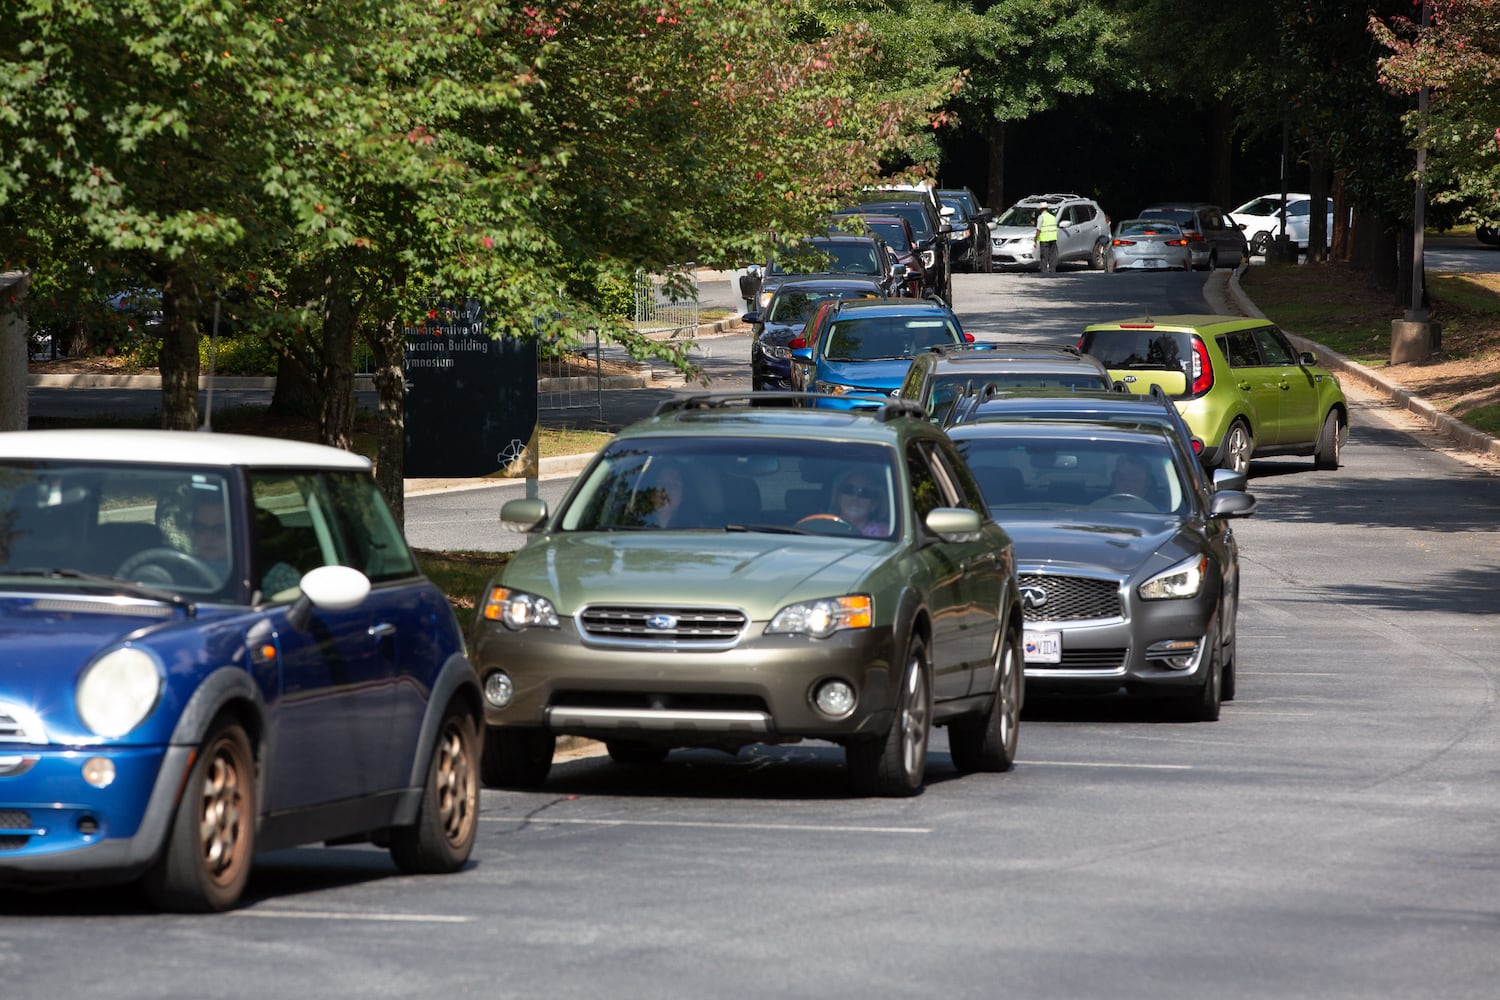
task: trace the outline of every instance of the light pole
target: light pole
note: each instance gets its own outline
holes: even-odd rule
[[[1425,269],[1424,242],[1425,218],[1425,177],[1429,88],[1424,81],[1418,92],[1418,114],[1412,255],[1411,296],[1404,318],[1392,321],[1390,360],[1391,365],[1428,360],[1440,345],[1441,325],[1431,321],[1429,311],[1423,301]],[[1425,43],[1431,21],[1430,4],[1423,0],[1421,16],[1422,39]]]

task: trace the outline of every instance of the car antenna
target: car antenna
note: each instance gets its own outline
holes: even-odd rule
[[[202,432],[212,432],[211,422],[213,401],[213,389],[215,378],[217,336],[218,332],[222,298],[215,292],[214,316],[211,334],[209,358],[209,375],[207,381],[207,393],[205,407],[204,421],[198,430]]]

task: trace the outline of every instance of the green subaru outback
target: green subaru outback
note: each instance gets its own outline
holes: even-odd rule
[[[581,475],[555,512],[535,498],[508,501],[501,517],[534,533],[483,592],[471,647],[483,683],[487,728],[481,775],[490,786],[536,787],[546,779],[558,733],[600,739],[617,762],[658,763],[675,747],[710,747],[733,753],[748,745],[818,739],[841,743],[855,788],[864,794],[913,795],[923,784],[931,726],[948,726],[952,762],[961,771],[1005,771],[1014,760],[1023,690],[1019,651],[1023,626],[1011,542],[990,517],[978,487],[951,442],[914,403],[894,400],[868,412],[805,407],[806,394],[754,394],[678,398],[616,436]]]
[[[1337,469],[1350,424],[1348,406],[1336,375],[1318,366],[1312,353],[1298,351],[1279,328],[1263,319],[1209,315],[1180,315],[1138,318],[1087,326],[1078,347],[1103,363],[1114,378],[1132,392],[1149,392],[1151,384],[1163,384],[1194,434],[1203,441],[1203,464],[1246,474],[1252,458],[1280,455],[1312,455],[1316,469]]]

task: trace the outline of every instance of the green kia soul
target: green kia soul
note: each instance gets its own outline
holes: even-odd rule
[[[1282,330],[1264,319],[1210,315],[1180,315],[1138,318],[1090,325],[1077,346],[1103,363],[1113,377],[1131,392],[1149,392],[1152,384],[1161,384],[1203,446],[1203,465],[1247,473],[1251,459],[1279,455],[1312,455],[1316,469],[1337,469],[1350,424],[1348,406],[1336,375],[1318,366],[1312,353],[1297,351]]]
[[[534,534],[484,590],[471,646],[483,685],[487,730],[481,776],[490,786],[537,787],[548,774],[558,733],[602,739],[612,759],[631,764],[660,763],[674,747],[704,747],[736,752],[745,745],[819,739],[842,744],[854,788],[865,794],[912,795],[923,785],[930,727],[948,726],[951,761],[959,771],[1005,771],[1014,759],[1022,697],[1022,615],[1010,538],[990,517],[983,496],[953,444],[916,404],[895,400],[868,412],[808,408],[808,395],[760,392],[752,395],[685,397],[619,433],[595,458],[554,512],[538,499],[511,500],[500,517]]]

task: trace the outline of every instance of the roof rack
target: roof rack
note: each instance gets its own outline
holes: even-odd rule
[[[681,411],[762,407],[791,408],[809,408],[815,401],[823,399],[844,399],[862,404],[851,410],[822,412],[870,413],[882,422],[903,416],[927,419],[926,409],[913,400],[856,396],[852,397],[808,392],[784,391],[753,391],[745,392],[708,393],[669,398],[660,402],[653,411],[653,417]]]

